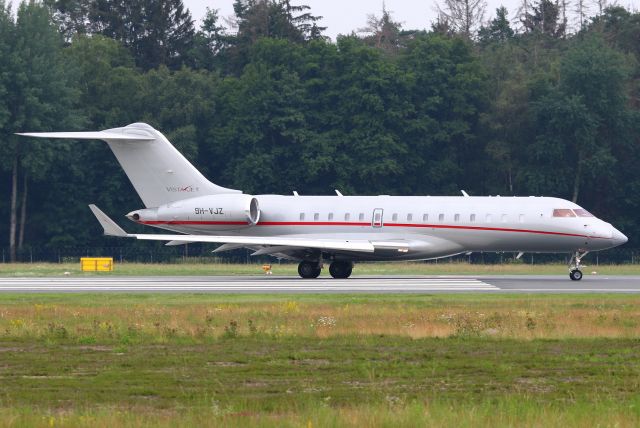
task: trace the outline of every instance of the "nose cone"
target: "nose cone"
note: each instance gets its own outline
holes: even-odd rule
[[[617,230],[617,229],[613,228],[612,239],[614,246],[617,246],[625,244],[628,240],[628,239],[624,234]]]

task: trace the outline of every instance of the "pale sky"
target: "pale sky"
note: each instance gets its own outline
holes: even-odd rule
[[[293,0],[292,4],[305,4],[311,7],[311,12],[315,15],[324,16],[319,25],[328,27],[325,33],[334,40],[338,34],[347,34],[366,26],[367,16],[372,13],[380,17],[383,0]],[[436,0],[385,0],[386,8],[393,13],[394,20],[402,23],[403,29],[429,29],[436,16]],[[233,0],[183,0],[196,22],[196,28],[199,28],[201,20],[204,16],[207,7],[214,9],[218,9],[221,17],[228,17],[233,15]],[[485,19],[489,19],[495,15],[495,9],[501,5],[506,6],[509,12],[509,18],[513,20],[522,0],[487,0],[488,7]],[[640,0],[618,0],[618,4],[624,5],[628,8],[633,8]],[[608,4],[616,2],[613,0],[609,0]],[[590,10],[596,11],[595,5]],[[590,0],[595,4],[595,0]]]
[[[328,28],[324,33],[334,40],[338,34],[348,34],[352,31],[366,26],[367,15],[372,14],[380,16],[383,4],[382,0],[293,0],[292,5],[306,4],[311,7],[311,12],[315,15],[323,16],[320,25]],[[394,20],[401,23],[404,29],[429,29],[437,14],[435,10],[436,0],[385,0],[386,8],[393,13]],[[207,7],[219,10],[220,17],[227,17],[233,15],[233,0],[183,0],[184,4],[189,8],[198,28]],[[515,6],[508,6],[512,4],[518,4],[518,0],[489,0],[487,14],[494,15],[495,8],[504,3],[509,10],[511,18],[515,13]]]

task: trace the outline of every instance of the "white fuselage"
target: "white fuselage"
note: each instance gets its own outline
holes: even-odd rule
[[[128,234],[95,205],[89,205],[107,235],[147,240],[167,241],[173,245],[195,242],[224,244],[215,251],[246,247],[254,249],[256,254],[268,254],[301,261],[297,271],[304,278],[316,278],[320,273],[323,259],[331,259],[330,274],[336,278],[348,278],[352,271],[352,262],[359,260],[417,260],[444,257],[465,252],[572,252],[576,262],[570,278],[578,281],[583,275],[579,270],[580,260],[586,252],[614,247],[625,243],[628,239],[610,224],[596,218],[574,203],[562,199],[541,197],[468,197],[310,196],[247,195],[238,190],[221,187],[207,180],[159,131],[145,123],[135,123],[124,127],[94,132],[62,132],[28,133],[22,135],[42,138],[99,139],[106,141],[147,208],[128,213],[127,217],[136,222],[173,231],[181,234]]]
[[[304,237],[310,239],[334,238],[372,241],[379,243],[374,253],[338,251],[330,255],[338,259],[357,260],[416,260],[444,257],[465,252],[567,252],[600,250],[610,248],[626,242],[627,238],[610,224],[588,214],[577,205],[564,199],[540,197],[428,197],[360,196],[291,196],[265,195],[253,196],[259,203],[259,219],[256,223],[228,214],[232,211],[215,195],[179,201],[161,209],[154,208],[136,211],[137,222],[177,232],[197,235],[264,236],[279,236]],[[384,249],[384,242],[406,243],[405,248]],[[569,210],[570,217],[554,217],[554,210]]]

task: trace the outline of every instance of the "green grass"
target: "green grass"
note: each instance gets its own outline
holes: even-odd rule
[[[67,274],[73,276],[152,276],[156,275],[179,276],[213,276],[236,275],[264,275],[261,264],[190,263],[162,264],[116,263],[114,271],[102,273],[81,272],[79,262],[62,264],[42,263],[0,264],[0,276],[28,277],[59,276]],[[355,266],[353,275],[566,275],[568,266],[557,264],[532,265],[523,263],[513,263],[497,265],[484,265],[445,261],[437,263],[412,262],[384,263],[360,263]],[[583,270],[587,275],[594,271],[601,275],[640,275],[640,265],[604,265],[596,266],[587,264]],[[297,276],[297,265],[289,263],[277,264],[272,264],[273,275]],[[327,268],[322,275],[328,275]]]
[[[485,295],[391,296],[363,295],[241,295],[109,294],[75,295],[2,294],[0,306],[0,426],[329,426],[597,426],[638,426],[640,422],[640,296],[608,295],[557,295],[549,296]]]

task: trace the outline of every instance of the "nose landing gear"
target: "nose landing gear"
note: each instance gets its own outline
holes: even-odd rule
[[[582,279],[583,275],[582,271],[580,270],[581,264],[581,259],[589,253],[588,251],[581,254],[578,250],[572,257],[570,261],[569,266],[570,273],[569,275],[571,280],[578,281]]]

